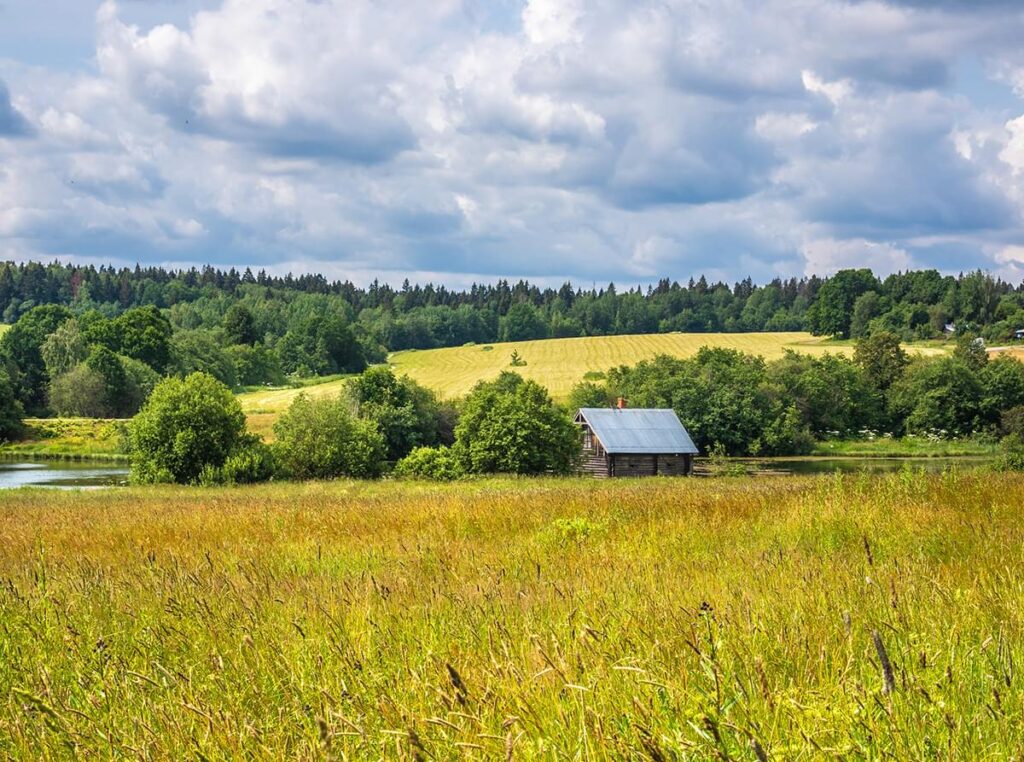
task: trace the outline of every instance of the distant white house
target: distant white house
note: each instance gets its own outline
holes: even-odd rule
[[[1014,330],[1014,338],[1017,340],[1024,340],[1024,328],[1020,329]]]

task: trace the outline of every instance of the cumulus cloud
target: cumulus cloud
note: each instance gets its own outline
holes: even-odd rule
[[[99,38],[98,59],[102,72],[134,98],[166,117],[169,127],[184,132],[199,132],[230,141],[249,143],[271,154],[306,157],[336,157],[359,163],[379,163],[414,145],[414,135],[402,113],[402,57],[415,51],[418,41],[413,33],[379,36],[379,29],[400,31],[405,25],[441,21],[444,15],[437,11],[403,19],[398,12],[375,13],[370,2],[293,3],[274,0],[228,0],[219,11],[197,14],[189,31],[163,24],[145,33],[120,21],[115,2],[107,0],[98,12]]]
[[[916,264],[907,251],[890,243],[856,239],[839,240],[827,238],[807,241],[802,249],[806,262],[805,275],[823,275],[832,274],[841,269],[852,268],[870,268],[877,274],[883,275],[914,268]]]
[[[884,272],[912,266],[1016,268],[1012,246],[1024,238],[1024,99],[1014,114],[977,106],[955,82],[958,59],[979,60],[1004,82],[1024,81],[1016,40],[1024,33],[1024,18],[1007,3],[762,0],[721,0],[713,4],[652,0],[527,0],[516,14],[481,14],[477,0],[409,4],[390,0],[209,0],[186,21],[138,28],[114,1],[96,4],[96,68],[65,71],[0,65],[0,74],[18,90],[17,110],[0,82],[0,137],[33,133],[34,141],[0,141],[0,246],[15,257],[106,256],[129,261],[201,262],[324,271],[336,277],[400,279],[413,272],[461,284],[471,277],[524,276],[550,282],[697,276],[760,278],[868,265]]]

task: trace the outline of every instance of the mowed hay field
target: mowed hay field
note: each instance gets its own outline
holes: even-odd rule
[[[0,758],[597,759],[1012,759],[1024,753],[1022,674],[1024,659],[1024,478],[1015,475],[903,473],[887,477],[652,480],[637,481],[495,480],[448,486],[346,482],[215,490],[159,489],[72,493],[22,491],[0,495]]]
[[[397,373],[407,375],[447,399],[463,396],[479,381],[493,379],[503,370],[512,370],[547,387],[555,398],[565,398],[573,386],[589,371],[605,371],[619,365],[629,365],[664,354],[680,357],[692,356],[703,346],[729,347],[775,359],[788,349],[809,353],[835,352],[849,354],[853,351],[852,345],[834,343],[807,333],[718,333],[635,335],[542,340],[426,350],[411,350],[393,353],[388,360]],[[300,388],[270,389],[243,393],[238,396],[244,410],[252,416],[282,412],[301,392],[313,397],[335,396],[342,391],[346,378]],[[526,360],[527,366],[509,367],[513,350]]]
[[[774,333],[709,333],[633,335],[542,340],[394,353],[389,360],[397,372],[406,374],[446,398],[459,397],[468,392],[477,381],[493,379],[503,370],[512,370],[547,387],[555,399],[564,399],[587,372],[602,371],[621,365],[630,365],[663,354],[679,357],[690,357],[704,346],[731,348],[773,359],[780,357],[786,349],[810,354],[833,353],[852,354],[853,345],[833,342],[801,332],[778,332]],[[514,350],[528,365],[510,368],[510,357]],[[925,353],[942,353],[943,349],[928,348],[916,350]]]

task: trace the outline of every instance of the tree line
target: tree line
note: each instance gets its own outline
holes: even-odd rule
[[[868,269],[844,270],[831,277],[777,278],[762,286],[747,279],[731,284],[699,278],[682,283],[664,279],[646,288],[620,288],[614,284],[586,289],[566,283],[557,289],[504,280],[456,291],[434,284],[392,286],[375,282],[362,289],[347,281],[329,281],[320,274],[275,276],[247,270],[130,268],[0,262],[0,316],[10,324],[40,305],[63,305],[77,315],[95,311],[111,319],[131,308],[155,307],[165,315],[175,331],[221,332],[231,319],[241,330],[232,336],[233,345],[260,345],[275,355],[282,373],[329,373],[338,363],[316,349],[318,342],[346,343],[349,354],[373,363],[388,351],[546,338],[665,332],[809,331],[817,335],[856,338],[886,329],[906,340],[937,338],[953,326],[955,331],[976,333],[991,341],[1005,341],[1024,325],[1024,284],[1014,285],[979,271],[949,277],[931,269],[877,277]],[[183,341],[198,353],[209,352],[209,334],[199,333]],[[335,324],[318,336],[310,319],[329,315]],[[216,358],[222,381],[229,375],[227,359]],[[260,375],[248,367],[239,384]],[[234,307],[244,308],[248,317],[228,316]]]

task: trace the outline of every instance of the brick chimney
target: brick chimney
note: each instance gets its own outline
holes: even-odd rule
[[[617,398],[616,407],[621,410],[627,408],[627,398],[621,396]]]

